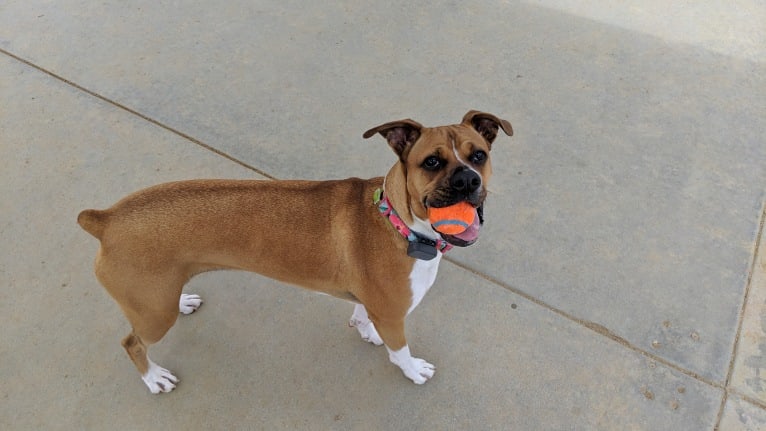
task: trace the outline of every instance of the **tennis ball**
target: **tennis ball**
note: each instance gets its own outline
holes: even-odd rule
[[[450,206],[437,208],[433,207],[428,207],[428,217],[434,229],[442,233],[450,235],[460,234],[473,224],[476,216],[476,211],[474,207],[465,201]]]

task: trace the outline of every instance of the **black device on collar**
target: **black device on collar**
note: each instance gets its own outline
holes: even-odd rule
[[[425,260],[431,260],[437,256],[437,241],[429,239],[416,234],[417,237],[415,241],[409,241],[407,252],[408,256],[418,259]]]

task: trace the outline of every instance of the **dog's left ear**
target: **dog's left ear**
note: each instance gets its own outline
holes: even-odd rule
[[[420,136],[423,127],[421,124],[409,119],[404,119],[387,123],[373,128],[367,131],[362,136],[366,139],[379,132],[383,137],[387,139],[388,143],[394,151],[400,158],[400,160],[404,161],[409,148],[415,143]]]
[[[474,129],[484,137],[486,141],[490,144],[494,141],[500,128],[509,136],[513,136],[513,130],[511,124],[506,120],[501,119],[491,114],[473,110],[470,110],[463,118],[462,123],[468,125]]]

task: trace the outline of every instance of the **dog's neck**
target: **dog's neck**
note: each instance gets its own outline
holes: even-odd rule
[[[400,160],[392,167],[384,178],[383,189],[391,204],[392,209],[398,214],[408,227],[414,227],[415,223],[415,217],[412,213],[410,203],[410,198],[406,182],[406,169]]]
[[[383,188],[376,191],[374,199],[382,216],[386,217],[399,233],[409,242],[408,255],[421,260],[430,260],[437,256],[437,251],[443,253],[451,249],[452,245],[446,242],[433,228],[429,222],[418,217],[412,212],[406,185],[398,179],[405,178],[402,163],[398,163],[391,170],[384,179]],[[404,191],[403,194],[386,194],[387,190]]]

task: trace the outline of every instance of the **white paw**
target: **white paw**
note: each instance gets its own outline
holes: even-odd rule
[[[192,313],[198,309],[202,305],[203,301],[199,295],[191,294],[182,294],[180,298],[179,305],[179,309],[180,313],[187,315]]]
[[[377,346],[383,345],[383,341],[371,321],[361,321],[356,319],[352,318],[349,322],[349,325],[356,328],[360,334],[363,340],[371,343]]]
[[[356,327],[362,338],[364,340],[378,346],[384,344],[374,325],[369,318],[368,314],[364,306],[360,304],[356,304],[352,315],[349,321],[349,326]]]
[[[416,384],[423,384],[435,375],[435,366],[422,359],[413,357],[409,366],[405,368],[403,366],[402,370],[405,375]]]
[[[142,379],[149,389],[152,394],[157,394],[161,392],[171,392],[179,381],[172,373],[149,360],[149,370],[142,377]]]
[[[435,373],[435,366],[419,358],[412,357],[408,345],[397,351],[389,350],[389,357],[392,363],[400,367],[405,376],[411,380],[416,384],[423,384],[431,378],[432,378]]]

